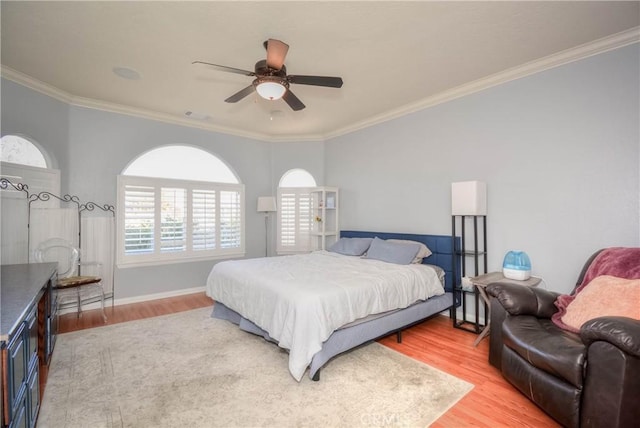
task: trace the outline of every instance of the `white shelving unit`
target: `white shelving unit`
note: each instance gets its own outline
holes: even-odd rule
[[[312,248],[316,250],[324,250],[337,241],[339,232],[339,192],[338,188],[332,187],[318,187],[311,191],[312,214],[313,218],[311,220],[313,224],[311,232]]]

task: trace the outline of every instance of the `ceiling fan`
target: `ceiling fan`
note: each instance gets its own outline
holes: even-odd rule
[[[267,60],[260,60],[255,65],[255,72],[195,60],[192,64],[202,64],[210,66],[222,71],[256,77],[252,84],[243,89],[226,99],[226,103],[236,103],[255,91],[263,98],[270,100],[276,100],[282,98],[295,112],[304,109],[305,105],[289,89],[290,84],[300,84],[338,88],[342,87],[344,81],[339,77],[315,76],[287,75],[284,60],[289,48],[287,44],[279,40],[269,39],[263,43],[267,53]]]

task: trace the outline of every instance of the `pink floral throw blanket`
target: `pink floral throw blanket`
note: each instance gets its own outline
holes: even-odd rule
[[[579,287],[577,287],[572,295],[561,295],[556,299],[555,304],[559,310],[552,316],[552,320],[558,327],[578,333],[578,330],[563,323],[562,318],[565,314],[568,306],[575,298],[580,291],[595,278],[602,275],[608,275],[628,279],[640,279],[640,248],[615,247],[606,249],[597,255],[589,267]]]

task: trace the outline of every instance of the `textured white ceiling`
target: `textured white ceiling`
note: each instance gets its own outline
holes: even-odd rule
[[[1,2],[2,71],[15,71],[60,90],[79,105],[116,106],[184,120],[185,110],[212,117],[200,126],[275,140],[321,138],[382,118],[464,85],[640,25],[640,2],[267,2],[219,2]],[[308,107],[293,113],[283,101],[265,101],[254,95],[232,105],[223,100],[251,83],[252,78],[190,64],[196,59],[248,70],[266,55],[261,43],[268,38],[280,39],[291,45],[286,61],[288,74],[342,76],[345,85],[340,89],[295,85],[290,88]],[[118,78],[111,70],[118,66],[132,67],[143,76],[135,81]]]

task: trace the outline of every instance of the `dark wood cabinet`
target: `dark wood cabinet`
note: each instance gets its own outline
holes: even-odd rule
[[[9,340],[7,348],[7,376],[8,384],[6,388],[7,404],[7,408],[11,414],[15,414],[21,404],[25,389],[25,385],[27,365],[26,344],[24,331],[25,331],[24,323],[21,323],[16,331],[9,336]]]
[[[28,412],[28,427],[35,427],[38,413],[40,406],[40,379],[39,362],[36,354],[36,358],[32,362],[30,367],[26,385],[26,400],[25,405]]]
[[[26,346],[27,356],[26,361],[30,364],[38,359],[38,318],[37,305],[33,305],[30,309],[28,314],[25,320],[25,337],[27,340]]]
[[[26,395],[22,394],[17,404],[17,411],[14,413],[9,425],[9,428],[28,428],[27,415]]]
[[[38,348],[40,363],[43,365],[48,365],[53,351],[58,329],[58,304],[57,293],[54,287],[58,277],[55,273],[48,281],[45,287],[45,293],[38,303]]]
[[[48,365],[54,345],[57,326],[57,302],[53,288],[56,278],[56,264],[50,263],[24,265],[2,265],[1,326],[0,348],[2,356],[0,365],[2,382],[0,397],[2,408],[0,415],[0,427],[35,427],[40,406],[41,395],[40,384],[41,364]]]

